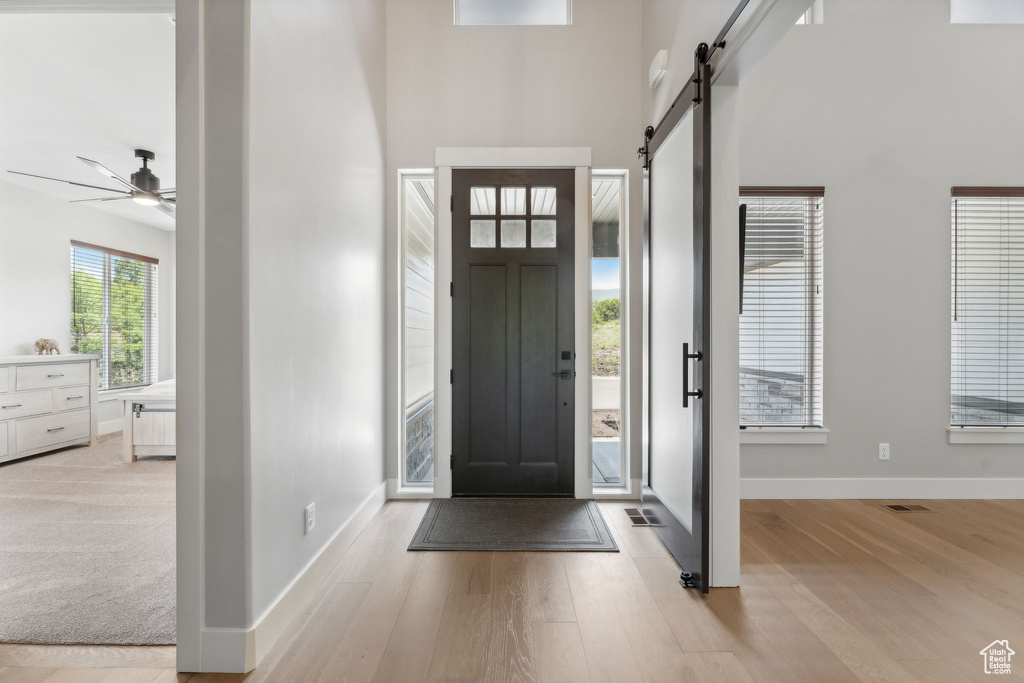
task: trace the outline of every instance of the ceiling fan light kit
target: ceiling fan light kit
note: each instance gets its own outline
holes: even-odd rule
[[[79,156],[81,161],[106,177],[116,181],[122,185],[121,189],[101,187],[87,184],[17,171],[8,171],[11,173],[60,182],[83,187],[117,193],[121,196],[75,200],[71,202],[112,201],[122,199],[131,199],[140,205],[153,207],[174,218],[175,188],[160,190],[160,179],[152,173],[148,166],[149,161],[155,161],[155,154],[149,150],[135,149],[135,158],[142,158],[142,167],[132,174],[130,182],[98,162]]]

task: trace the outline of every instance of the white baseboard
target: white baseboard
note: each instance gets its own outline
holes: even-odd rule
[[[123,431],[124,425],[124,421],[123,417],[118,417],[118,418],[98,423],[98,435],[104,435]]]
[[[203,628],[201,635],[201,671],[213,673],[236,673],[246,671],[248,653],[252,649],[248,643],[250,639],[246,630],[242,628]]]
[[[1020,478],[793,478],[789,479],[773,478],[740,478],[740,499],[1024,499],[1024,479]]]
[[[256,667],[273,646],[289,624],[299,613],[344,553],[386,502],[386,482],[382,482],[363,502],[360,506],[338,529],[331,538],[282,592],[270,607],[259,617],[248,631],[245,643],[245,668],[231,670],[235,672],[247,672]],[[204,643],[203,653],[205,662],[206,647]]]

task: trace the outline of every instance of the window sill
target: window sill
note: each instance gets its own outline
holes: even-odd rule
[[[819,445],[826,444],[829,430],[824,428],[800,428],[749,427],[739,430],[740,444],[783,445]]]
[[[947,429],[949,444],[1024,444],[1024,427],[951,427]]]

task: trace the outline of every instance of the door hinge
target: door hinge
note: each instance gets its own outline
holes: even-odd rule
[[[450,384],[453,384],[454,380],[454,369],[450,370]]]
[[[454,206],[454,200],[453,195],[450,195],[450,212],[453,212]]]
[[[453,282],[450,282],[450,297],[453,297],[454,290],[454,286]]]
[[[450,455],[450,469],[454,470],[454,456],[452,455]]]

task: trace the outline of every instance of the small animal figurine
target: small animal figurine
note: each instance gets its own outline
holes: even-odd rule
[[[44,355],[44,351],[48,356],[54,352],[61,354],[57,340],[41,338],[35,342],[35,347],[38,355]]]

